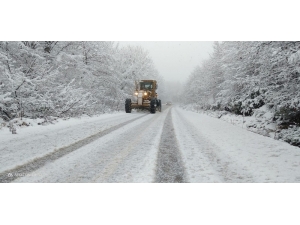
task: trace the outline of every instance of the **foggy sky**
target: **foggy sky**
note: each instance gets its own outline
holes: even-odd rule
[[[196,66],[200,64],[204,60],[209,58],[209,53],[212,53],[212,46],[213,42],[207,42],[203,41],[197,42],[182,41],[184,42],[176,41],[135,41],[131,42],[127,41],[120,41],[118,46],[122,47],[127,45],[140,46],[144,49],[148,51],[150,56],[154,62],[155,66],[159,72],[165,79],[167,81],[177,81],[184,82],[188,77]]]

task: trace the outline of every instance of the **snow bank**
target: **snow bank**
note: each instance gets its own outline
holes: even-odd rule
[[[233,125],[229,123],[202,113],[197,113],[176,108],[174,120],[175,130],[184,156],[191,182],[293,182],[300,182],[300,153],[299,148],[292,146],[287,143],[250,132],[244,128]]]
[[[199,113],[203,113],[215,118],[218,118],[229,123],[246,129],[255,133],[282,141],[288,142],[289,144],[300,147],[300,127],[294,126],[296,125],[291,125],[282,129],[282,126],[278,126],[279,121],[273,121],[274,113],[270,111],[266,105],[263,106],[258,109],[254,109],[254,114],[251,116],[245,117],[241,115],[237,115],[226,111],[221,111],[203,110],[192,105],[185,106],[181,106],[183,109]]]

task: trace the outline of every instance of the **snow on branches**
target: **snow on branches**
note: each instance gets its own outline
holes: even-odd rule
[[[129,47],[120,49],[114,42],[80,42],[36,41],[23,41],[19,42],[0,42],[0,118],[5,121],[10,121],[16,118],[41,118],[79,116],[83,114],[93,115],[123,108],[124,99],[134,91],[134,81],[146,78],[150,78],[162,80],[147,52],[139,47]]]
[[[256,110],[264,106],[271,112],[273,116],[269,122],[276,121],[280,124],[286,124],[280,127],[287,129],[290,126],[300,126],[300,42],[270,42],[215,42],[214,47],[214,51],[209,60],[203,62],[201,66],[197,67],[191,75],[187,83],[184,93],[187,93],[185,97],[187,103],[194,104],[197,109],[225,110],[239,115],[250,116],[254,114]]]

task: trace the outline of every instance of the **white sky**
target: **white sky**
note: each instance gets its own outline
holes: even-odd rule
[[[149,54],[153,61],[160,74],[164,77],[166,81],[177,81],[184,82],[188,77],[196,66],[200,64],[204,60],[209,58],[209,53],[212,53],[212,47],[213,41],[209,42],[203,41],[195,42],[197,41],[131,41],[120,41],[118,46],[122,47],[128,45],[137,45],[142,47],[149,52]]]

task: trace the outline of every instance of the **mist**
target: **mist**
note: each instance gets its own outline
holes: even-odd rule
[[[122,41],[118,43],[120,47],[133,46],[139,46],[146,50],[153,61],[155,66],[159,73],[164,79],[164,92],[160,96],[163,102],[171,102],[175,103],[180,101],[180,96],[182,95],[184,84],[196,66],[200,65],[202,61],[209,59],[210,54],[213,50],[213,41],[201,41],[197,42],[193,41],[134,41]]]
[[[186,41],[124,41],[119,42],[120,48],[129,45],[136,46],[140,46],[144,49],[147,50],[156,67],[160,74],[164,78],[166,82],[185,82],[195,67],[200,64],[204,60],[209,58],[209,55],[212,51],[213,41],[201,41],[197,42],[193,41],[190,42]]]

